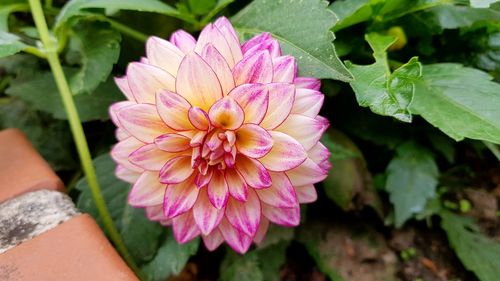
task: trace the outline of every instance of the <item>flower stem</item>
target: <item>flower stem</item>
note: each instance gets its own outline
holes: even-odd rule
[[[139,275],[139,271],[131,256],[128,252],[113,222],[102,195],[93,165],[89,149],[83,129],[71,92],[70,88],[64,74],[57,52],[57,46],[50,34],[47,25],[40,1],[41,0],[29,0],[33,18],[43,44],[45,53],[62,99],[76,146],[79,155],[83,170],[86,176],[92,195],[100,216],[111,239],[129,266]]]

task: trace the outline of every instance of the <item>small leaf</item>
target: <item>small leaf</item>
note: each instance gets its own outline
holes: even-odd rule
[[[500,144],[500,84],[492,81],[492,77],[486,73],[476,69],[465,67],[459,64],[448,63],[424,65],[422,78],[417,81],[414,99],[410,107],[415,114],[419,114],[430,123],[457,141],[467,138],[484,140]]]
[[[339,59],[332,42],[335,38],[330,29],[337,20],[332,11],[327,9],[326,1],[310,0],[297,1],[291,0],[275,1],[255,0],[233,17],[233,22],[238,32],[245,37],[253,36],[263,32],[269,32],[279,41],[284,53],[292,55],[296,58],[300,75],[334,79],[344,81],[350,81],[352,76]]]
[[[120,53],[120,45],[121,37],[120,33],[109,27],[108,23],[96,22],[81,22],[72,29],[74,33],[70,40],[71,52],[78,52],[78,62],[81,66],[78,72],[71,77],[70,82],[73,95],[84,93],[92,93],[100,83],[106,81],[114,65],[117,61]]]
[[[388,36],[373,33],[365,35],[365,39],[370,45],[374,52],[375,63],[370,65],[357,65],[349,63],[347,65],[350,71],[354,74],[355,80],[350,83],[355,93],[359,105],[369,107],[375,113],[387,116],[391,116],[401,121],[407,122],[411,122],[412,118],[411,113],[408,107],[412,101],[415,89],[414,81],[421,76],[421,66],[416,57],[412,58],[409,62],[405,64],[391,73],[388,64],[386,51],[397,39],[392,36]]]
[[[330,128],[321,141],[328,147],[331,152],[330,162],[332,166],[327,177],[323,183],[327,196],[345,211],[357,209],[360,207],[355,204],[354,200],[355,196],[359,199],[357,203],[361,202],[361,205],[365,204],[374,208],[381,217],[383,217],[382,203],[374,189],[371,175],[367,168],[366,162],[361,152],[354,142],[341,132]],[[343,155],[350,155],[350,157],[339,157],[335,151],[336,146],[345,151]]]
[[[138,264],[148,261],[152,258],[156,251],[158,244],[159,238],[162,232],[162,228],[159,224],[150,221],[145,218],[143,210],[137,210],[127,205],[127,195],[130,189],[130,185],[119,180],[114,176],[115,163],[107,153],[94,159],[93,163],[97,173],[97,178],[101,188],[103,196],[114,223],[118,229],[126,246]],[[92,215],[104,230],[103,225],[92,197],[87,181],[84,177],[78,182],[76,187],[81,193],[77,201],[77,208]]]
[[[9,56],[17,53],[27,47],[24,43],[22,43],[16,35],[0,30],[0,58],[3,57]]]
[[[169,231],[167,236],[154,258],[148,263],[143,266],[142,270],[145,275],[145,280],[150,281],[162,281],[173,275],[178,275],[182,270],[191,256],[197,252],[199,245],[199,239],[196,239],[186,244],[182,245],[178,244],[173,236],[171,231]]]
[[[51,72],[44,71],[28,77],[18,77],[12,81],[11,86],[5,91],[9,95],[17,97],[27,102],[39,110],[52,114],[54,118],[61,119],[67,119],[66,113]],[[80,118],[84,122],[94,120],[109,120],[108,109],[112,103],[123,99],[123,97],[112,80],[106,82],[101,84],[91,95],[85,94],[74,95],[75,102]],[[64,68],[66,77],[71,77],[78,72],[75,68]]]
[[[400,227],[410,218],[424,209],[428,200],[435,197],[436,193],[436,188],[438,181],[439,171],[432,154],[414,143],[408,142],[401,145],[397,148],[397,155],[391,161],[388,166],[386,171],[387,175],[386,188],[390,195],[390,200],[393,204],[395,208],[395,223],[396,227]]]
[[[496,242],[480,233],[478,227],[468,218],[459,216],[447,211],[442,211],[440,214],[442,219],[441,226],[445,231],[451,244],[460,260],[467,269],[474,272],[480,281],[497,281],[500,274],[500,268],[497,263],[500,259],[500,243]]]
[[[229,251],[226,255],[221,266],[220,281],[265,281],[262,271],[259,267],[259,258],[256,252],[254,251],[248,253],[243,256],[237,255],[234,251]]]

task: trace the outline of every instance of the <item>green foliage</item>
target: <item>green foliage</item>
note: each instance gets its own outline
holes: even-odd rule
[[[389,164],[386,171],[387,175],[386,188],[390,195],[390,201],[394,204],[395,210],[395,223],[396,227],[400,227],[413,215],[422,211],[426,205],[427,201],[435,196],[439,172],[432,154],[417,145],[413,143],[404,143],[397,148],[396,155]]]
[[[500,269],[498,266],[498,260],[500,260],[500,243],[488,238],[481,233],[476,225],[468,218],[459,216],[447,211],[444,211],[440,213],[441,219],[441,227],[445,230],[451,245],[454,248],[457,255],[467,269],[474,272],[481,281],[496,281],[500,275]]]
[[[424,66],[422,78],[416,82],[416,86],[414,98],[410,108],[429,122],[457,141],[466,138],[485,140],[500,144],[500,85],[492,81],[492,77],[486,73],[476,69],[465,67],[459,64],[433,64]]]
[[[3,57],[9,56],[17,53],[24,49],[26,45],[19,41],[19,40],[18,36],[9,33],[4,31],[0,30],[0,58]]]
[[[338,58],[333,45],[334,35],[329,30],[334,24],[336,20],[335,15],[330,11],[326,9],[325,2],[316,0],[293,1],[291,0],[277,1],[255,0],[232,18],[238,32],[246,38],[264,32],[270,32],[280,43],[284,53],[292,55],[296,58],[301,75],[348,81],[352,79],[351,75]]]
[[[356,79],[350,83],[356,95],[359,105],[363,106],[367,106],[375,113],[390,116],[405,122],[411,122],[412,118],[409,106],[413,98],[415,87],[414,81],[418,79],[421,75],[421,66],[416,57],[411,58],[409,62],[403,65],[391,73],[387,59],[387,50],[397,39],[392,36],[385,36],[374,33],[365,35],[365,39],[370,45],[374,52],[375,63],[367,66],[348,64],[349,69],[353,74]]]

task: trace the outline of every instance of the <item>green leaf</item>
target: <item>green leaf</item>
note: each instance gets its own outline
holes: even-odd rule
[[[255,251],[250,252],[242,256],[239,255],[232,251],[229,251],[226,255],[221,266],[220,281],[265,281],[262,271],[259,267],[259,257]]]
[[[22,0],[2,0],[2,5],[0,8],[0,31],[4,31],[7,32],[8,30],[8,23],[9,15],[14,12],[19,11],[21,11],[29,9],[28,3],[26,1]]]
[[[439,171],[432,154],[421,147],[411,142],[407,142],[398,147],[396,156],[392,159],[388,166],[386,171],[387,175],[386,188],[390,195],[390,200],[395,209],[395,223],[396,227],[400,227],[410,218],[424,209],[428,200],[435,197],[438,181]]]
[[[383,216],[382,204],[372,184],[372,177],[367,167],[365,159],[356,144],[340,131],[329,129],[327,133],[323,136],[322,142],[328,147],[331,152],[330,162],[333,168],[329,172],[328,177],[324,180],[323,185],[327,196],[345,211],[357,209],[360,207],[355,205],[354,198],[358,198],[357,203],[369,205],[373,207],[382,218]],[[351,155],[348,157],[340,157],[335,153],[336,148],[341,147],[344,155]]]
[[[382,35],[375,33],[370,33],[365,36],[366,41],[369,43],[374,52],[375,63],[368,65],[357,65],[348,63],[347,66],[356,79],[350,83],[356,95],[356,99],[361,106],[369,107],[375,113],[387,116],[391,116],[401,121],[407,122],[411,122],[412,118],[409,106],[412,101],[415,89],[414,81],[421,77],[421,66],[416,57],[412,58],[409,62],[403,65],[391,73],[387,59],[387,49],[396,42],[396,37]]]
[[[185,14],[181,14],[173,7],[158,0],[143,0],[139,1],[133,0],[71,0],[63,7],[57,17],[54,25],[54,29],[57,30],[63,26],[70,19],[77,16],[84,16],[89,15],[89,9],[106,9],[107,12],[114,12],[120,10],[129,10],[145,12],[150,12],[168,15],[192,22],[193,19],[187,18]]]
[[[215,7],[217,0],[188,0],[189,7],[192,13],[196,15],[202,15],[208,12],[214,7]]]
[[[370,0],[337,0],[332,3],[329,7],[338,17],[339,19],[338,23],[334,27],[334,31],[337,31],[364,21],[369,20],[373,12],[370,4]]]
[[[300,1],[288,0],[278,1],[256,0],[233,17],[233,22],[238,32],[245,37],[253,36],[263,32],[269,32],[279,41],[284,53],[292,55],[296,58],[300,75],[348,81],[352,80],[352,76],[339,59],[332,42],[335,38],[330,29],[336,22],[336,17],[327,7],[327,2],[320,0],[306,0]]]
[[[464,27],[468,27],[476,22],[489,20],[493,21],[497,21],[500,17],[500,11],[494,9],[478,8],[473,8],[466,6],[445,5],[441,5],[433,8],[428,11],[429,13],[433,14],[435,19],[440,26],[445,29],[454,29]]]
[[[10,87],[5,91],[9,95],[17,97],[29,103],[37,109],[51,114],[58,119],[67,119],[65,110],[63,105],[51,72],[45,71],[28,77],[19,77],[13,80]],[[123,97],[112,80],[106,82],[101,84],[91,95],[83,94],[74,95],[75,102],[80,118],[84,122],[94,120],[106,120],[109,118],[108,113],[109,106],[116,101],[123,100]],[[75,69],[71,69],[65,68],[66,77],[72,77],[79,72]]]
[[[9,56],[17,53],[27,47],[26,45],[19,40],[19,37],[13,34],[0,30],[0,58],[3,57]]]
[[[76,158],[73,152],[73,142],[67,122],[52,119],[48,115],[37,111],[20,100],[14,98],[11,102],[4,104],[0,104],[0,129],[13,128],[17,128],[24,132],[30,141],[36,149],[51,166],[55,171],[70,170],[77,167]]]
[[[130,189],[130,184],[120,181],[114,176],[114,172],[116,165],[108,154],[104,154],[94,159],[93,163],[97,173],[97,178],[101,187],[104,199],[114,222],[120,233],[127,248],[138,263],[142,263],[152,258],[155,253],[158,246],[159,238],[162,232],[162,228],[159,224],[149,221],[144,215],[144,210],[134,209],[127,204],[127,195]],[[76,187],[81,193],[76,204],[79,209],[92,215],[101,226],[103,228],[102,222],[99,216],[89,188],[86,179],[84,178],[77,183]]]
[[[460,260],[467,269],[475,273],[479,280],[484,281],[497,281],[500,274],[500,268],[497,263],[500,259],[500,243],[496,242],[481,234],[477,226],[468,218],[462,217],[446,211],[440,213],[442,219],[441,224],[447,235],[450,243]]]
[[[486,73],[476,69],[465,67],[459,64],[445,63],[423,66],[423,76],[416,84],[414,99],[411,105],[411,109],[415,114],[419,114],[430,123],[457,141],[468,138],[490,141],[499,144],[500,140],[500,84],[492,81],[492,77]]]
[[[470,0],[470,3],[471,7],[478,8],[486,8],[490,7],[490,5],[494,3],[499,2],[499,0]]]
[[[145,280],[150,281],[162,281],[173,275],[178,275],[182,270],[191,256],[197,252],[199,245],[199,239],[196,239],[186,244],[182,245],[178,244],[178,243],[173,236],[171,231],[169,231],[167,236],[160,248],[159,248],[156,256],[148,263],[143,266],[142,270],[145,275]]]
[[[72,29],[74,33],[70,40],[69,45],[72,53],[78,53],[72,55],[77,57],[77,63],[81,66],[78,72],[72,76],[69,82],[74,95],[82,93],[90,93],[97,88],[100,83],[106,81],[112,70],[113,66],[117,61],[120,53],[120,46],[121,36],[119,32],[109,27],[109,24],[100,22],[81,22]]]

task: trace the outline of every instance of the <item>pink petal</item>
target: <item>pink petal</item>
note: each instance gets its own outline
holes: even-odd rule
[[[196,53],[192,52],[185,56],[179,68],[176,81],[176,89],[177,93],[184,97],[192,106],[195,106],[207,111],[211,105],[222,97],[222,92],[220,84],[215,73],[209,65]]]
[[[224,58],[210,42],[202,49],[201,57],[205,60],[215,73],[220,83],[222,89],[223,95],[227,95],[234,87],[234,81],[232,73],[230,68],[227,62]]]
[[[239,85],[247,83],[271,83],[273,75],[272,62],[271,57],[268,51],[261,51],[251,56],[245,57],[234,67],[233,74],[235,80],[235,84]]]
[[[235,200],[231,198],[228,203],[226,209],[225,214],[228,221],[238,230],[243,232],[249,236],[253,237],[257,231],[260,222],[261,214],[261,208],[259,198],[253,189],[250,189],[248,195],[247,201],[243,202]]]
[[[114,80],[116,84],[119,88],[121,91],[129,101],[136,102],[135,98],[131,90],[126,76],[122,77],[115,77]]]
[[[218,209],[222,209],[227,203],[229,196],[228,186],[225,180],[223,173],[219,170],[214,170],[212,177],[208,185],[208,196],[210,201],[214,207]]]
[[[225,17],[220,17],[215,21],[214,25],[218,28],[225,38],[231,51],[231,53],[233,57],[235,63],[237,63],[243,58],[243,54],[242,53],[239,39],[234,29],[229,20]]]
[[[188,116],[188,112],[191,106],[187,100],[183,97],[173,92],[168,91],[164,90],[157,93],[156,100],[156,104],[157,110],[160,116],[167,126],[175,130],[180,131],[190,130],[194,128],[189,121]]]
[[[292,227],[300,225],[300,208],[299,206],[292,208],[279,208],[271,206],[266,204],[262,204],[262,212],[264,216],[272,222],[279,225],[287,227]]]
[[[308,150],[318,143],[325,130],[327,129],[329,125],[328,120],[319,118],[313,118],[301,115],[295,114],[290,114],[289,117],[275,130],[282,132],[291,136],[301,143],[304,149]]]
[[[121,127],[117,114],[120,110],[128,106],[136,104],[134,103],[136,102],[126,101],[120,101],[122,102],[117,102],[112,104],[109,108],[109,113],[111,120],[117,127]]]
[[[257,194],[261,201],[269,205],[280,208],[290,208],[295,207],[299,205],[296,194],[295,190],[285,173],[281,172],[282,173],[271,172],[272,185],[268,188],[264,189],[256,190]]]
[[[142,173],[143,172],[138,172],[128,169],[121,165],[118,165],[115,170],[115,174],[117,178],[123,181],[130,183],[135,183],[139,177]]]
[[[179,153],[171,153],[161,150],[154,144],[148,144],[139,148],[130,154],[128,158],[131,163],[146,170],[153,171],[159,171],[165,164],[167,162],[174,158],[179,156]]]
[[[304,162],[307,157],[307,154],[302,145],[289,135],[280,132],[274,131],[270,131],[270,136],[271,135],[274,142],[273,146],[270,152],[263,157],[258,160],[269,170],[278,172],[287,171],[293,169],[297,167]]]
[[[191,166],[191,156],[179,156],[171,159],[161,168],[160,173],[160,182],[167,184],[177,184],[182,182],[189,178],[193,173],[194,171]]]
[[[230,96],[226,96],[215,103],[210,109],[208,113],[210,121],[214,126],[229,130],[235,130],[241,126],[245,118],[244,112],[240,105]]]
[[[315,188],[313,184],[309,184],[309,185],[300,186],[296,186],[295,189],[297,197],[299,203],[311,203],[317,200],[317,193]]]
[[[176,77],[178,68],[183,58],[185,54],[174,45],[168,41],[155,36],[151,36],[146,43],[146,51],[149,64],[156,66],[168,72],[173,76]]]
[[[232,54],[231,48],[228,43],[221,31],[217,27],[212,24],[208,24],[200,33],[198,40],[196,44],[195,51],[200,54],[205,46],[208,44],[212,44],[219,52],[222,55],[231,69],[235,65],[235,61]]]
[[[265,188],[271,186],[272,182],[269,173],[265,167],[258,161],[241,155],[237,155],[236,160],[236,169],[243,178],[248,185],[255,188]]]
[[[305,89],[309,89],[319,91],[321,86],[321,81],[318,79],[310,77],[297,77],[294,79],[294,83],[298,89],[301,88]]]
[[[137,102],[142,103],[148,103],[155,104],[155,95],[158,91],[163,90],[175,91],[175,78],[168,72],[160,68],[147,64],[134,62],[129,64],[127,71],[127,79],[131,90]]]
[[[316,145],[311,148],[308,152],[309,157],[324,170],[327,171],[331,168],[331,164],[329,162],[330,155],[331,155],[328,149],[320,142],[319,141]]]
[[[236,130],[236,142],[235,144],[238,151],[239,152],[251,158],[260,158],[266,155],[270,151],[273,146],[273,140],[270,134],[264,129],[257,125],[253,124],[245,124]]]
[[[224,241],[224,239],[221,233],[218,229],[215,229],[213,232],[208,235],[202,235],[202,238],[206,248],[210,251],[213,251],[221,245]]]
[[[159,183],[159,176],[158,172],[145,171],[138,179],[131,190],[128,196],[128,203],[135,207],[141,207],[158,205],[163,203],[166,185]]]
[[[266,217],[262,216],[261,219],[259,226],[259,227],[256,233],[253,241],[257,244],[260,244],[264,239],[267,233],[269,226],[269,221]]]
[[[170,133],[170,134],[161,135],[155,139],[155,143],[158,148],[164,151],[173,153],[177,152],[181,152],[191,148],[190,143],[191,139],[183,135],[174,133]]]
[[[324,96],[321,92],[313,90],[307,89],[296,89],[295,101],[291,111],[292,114],[298,114],[307,116],[312,118],[316,117],[320,110],[323,104],[324,100]]]
[[[292,83],[296,75],[297,69],[295,58],[291,56],[281,56],[273,59],[273,82],[281,82]]]
[[[308,157],[301,165],[296,168],[286,172],[290,180],[294,186],[299,186],[317,183],[325,179],[328,174],[319,166],[315,162]]]
[[[202,174],[200,173],[196,176],[195,181],[196,186],[199,188],[203,187],[207,185],[208,185],[212,178],[213,174],[213,168],[210,169],[209,168],[206,174]]]
[[[157,221],[166,220],[166,219],[163,213],[163,204],[157,204],[159,205],[149,206],[145,207],[146,217],[151,220],[153,221]]]
[[[170,38],[170,42],[180,49],[180,50],[186,54],[195,49],[196,42],[195,38],[190,34],[186,32],[183,30],[178,30],[172,34]]]
[[[280,46],[279,42],[271,37],[270,33],[266,32],[256,36],[251,39],[245,43],[242,47],[243,52],[245,57],[250,56],[260,51],[264,51],[265,50],[269,52],[272,58],[278,57],[282,55]]]
[[[163,205],[164,214],[166,218],[172,218],[182,214],[186,212],[192,208],[196,201],[198,197],[199,189],[195,186],[194,181],[194,175],[188,179],[178,184],[172,184],[167,186],[165,193]]]
[[[224,238],[231,248],[237,252],[243,254],[247,252],[252,242],[252,237],[249,236],[233,227],[227,220],[228,219],[223,219],[219,226],[219,230],[220,230]]]
[[[122,109],[117,114],[119,122],[126,131],[136,138],[147,143],[152,143],[157,136],[171,132],[171,129],[167,127],[158,114],[155,106],[151,104],[135,104]]]
[[[269,102],[268,109],[265,116],[260,125],[266,129],[273,129],[277,127],[287,118],[290,113],[294,103],[295,97],[295,88],[292,84],[282,83],[274,83],[266,85],[269,91]]]
[[[121,165],[125,168],[132,171],[138,172],[142,172],[144,170],[138,166],[131,163],[128,159],[128,157],[132,152],[145,145],[144,143],[138,140],[133,137],[130,137],[116,144],[111,151],[111,156],[115,162]]]
[[[182,244],[186,243],[190,241],[201,234],[195,223],[192,212],[187,212],[174,218],[172,223],[174,236],[178,243]]]
[[[260,124],[266,113],[268,108],[269,98],[269,93],[267,89],[261,84],[243,84],[233,89],[229,94],[229,96],[233,97],[238,103],[242,108],[245,114],[245,118],[244,123]]]
[[[248,188],[244,180],[235,169],[226,169],[225,172],[225,177],[228,187],[230,195],[237,200],[242,201],[246,201],[248,196]]]
[[[192,107],[189,109],[188,116],[189,120],[192,125],[199,130],[201,130],[205,131],[209,129],[210,125],[209,117],[207,113],[203,110],[197,107]]]
[[[121,128],[117,128],[115,131],[115,136],[118,141],[121,141],[126,139],[132,136],[125,130]]]
[[[206,190],[201,190],[198,196],[198,198],[193,208],[194,219],[198,227],[203,235],[209,235],[220,223],[224,216],[224,210],[215,208],[210,201]]]

